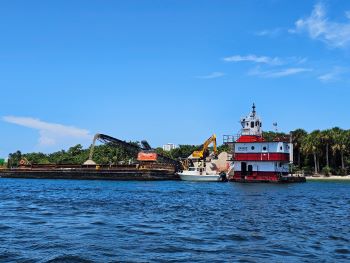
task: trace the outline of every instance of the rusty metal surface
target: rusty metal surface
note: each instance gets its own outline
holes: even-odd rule
[[[31,178],[54,179],[80,179],[103,180],[178,180],[174,166],[168,164],[150,163],[142,163],[135,165],[114,165],[95,166],[73,165],[32,165],[22,166],[17,168],[5,169],[0,170],[0,177],[9,178]]]

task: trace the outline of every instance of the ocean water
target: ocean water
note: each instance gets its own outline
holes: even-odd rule
[[[59,180],[7,179],[0,178],[0,262],[350,262],[350,182],[309,182],[302,184],[279,185],[271,184],[203,183],[196,183],[176,181],[152,182],[136,182]]]

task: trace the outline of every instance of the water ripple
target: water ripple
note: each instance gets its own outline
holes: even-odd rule
[[[315,182],[295,185],[190,183],[186,182],[125,182],[5,179],[0,178],[0,262],[301,262],[348,262],[350,258],[349,238],[350,228],[350,184]]]

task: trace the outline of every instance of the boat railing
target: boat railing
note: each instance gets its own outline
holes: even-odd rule
[[[189,171],[197,171],[201,172],[205,169],[202,167],[189,167]]]
[[[240,138],[242,134],[240,133],[239,133],[235,135],[223,135],[223,144],[231,144],[235,142]]]

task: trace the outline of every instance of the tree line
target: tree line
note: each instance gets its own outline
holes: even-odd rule
[[[29,164],[57,164],[61,165],[66,164],[75,164],[73,165],[83,164],[89,158],[90,150],[89,148],[84,149],[82,145],[80,144],[71,147],[67,150],[63,150],[47,154],[39,152],[26,153],[22,154],[20,150],[9,154],[8,165],[10,167],[15,167],[19,166],[21,160],[25,160]],[[94,148],[93,160],[98,164],[104,165],[109,164],[114,164],[129,163],[130,160],[134,159],[134,156],[121,147],[107,144],[99,145]]]
[[[9,154],[8,165],[10,167],[16,167],[20,165],[20,161],[23,160],[29,164],[73,164],[75,165],[82,164],[89,158],[90,148],[84,149],[82,145],[79,144],[71,147],[67,150],[63,150],[47,154],[39,152],[25,153],[18,151]],[[137,157],[136,154],[128,151],[124,148],[120,146],[109,144],[96,145],[94,149],[93,159],[97,164],[104,165],[130,164],[135,162]],[[159,154],[161,154],[174,159],[186,158],[195,150],[197,150],[202,146],[198,145],[180,145],[179,147],[168,152],[159,147],[154,150]],[[219,151],[227,150],[225,146],[220,146]],[[139,142],[130,142],[134,144],[139,144]]]
[[[295,172],[303,172],[307,174],[317,174],[322,173],[326,175],[332,174],[343,175],[349,173],[350,161],[350,131],[335,127],[335,128],[324,130],[315,130],[309,133],[302,129],[296,129],[289,134],[269,131],[263,133],[265,140],[269,141],[284,137],[291,135],[294,150],[293,154],[294,164],[292,168]],[[89,148],[85,149],[79,144],[72,147],[67,150],[63,150],[48,154],[37,152],[23,154],[19,151],[9,154],[8,166],[15,167],[19,165],[20,160],[24,159],[33,164],[82,164],[89,158]],[[95,146],[93,160],[98,164],[104,165],[133,163],[137,159],[135,153],[131,153],[122,147],[109,144]],[[187,158],[192,152],[201,148],[201,145],[180,145],[179,147],[166,152],[161,148],[155,148],[156,152],[167,156],[174,159]],[[231,150],[227,145],[222,145],[218,147],[219,152]],[[132,143],[138,144],[137,141]]]
[[[333,129],[319,130],[315,130],[309,133],[302,129],[296,129],[289,134],[272,132],[268,132],[264,133],[264,138],[268,140],[273,140],[280,137],[291,136],[294,151],[293,152],[293,157],[294,163],[292,169],[296,172],[303,172],[307,174],[344,175],[349,173],[350,159],[350,130],[345,130],[338,127],[331,128]]]
[[[349,172],[350,158],[350,130],[345,130],[338,127],[335,127],[331,129],[321,130],[315,130],[309,133],[302,129],[298,129],[292,132],[291,132],[294,149],[294,162],[297,169],[303,170],[308,173],[312,172],[315,174],[322,173],[326,175],[332,174],[343,175],[347,174]]]

